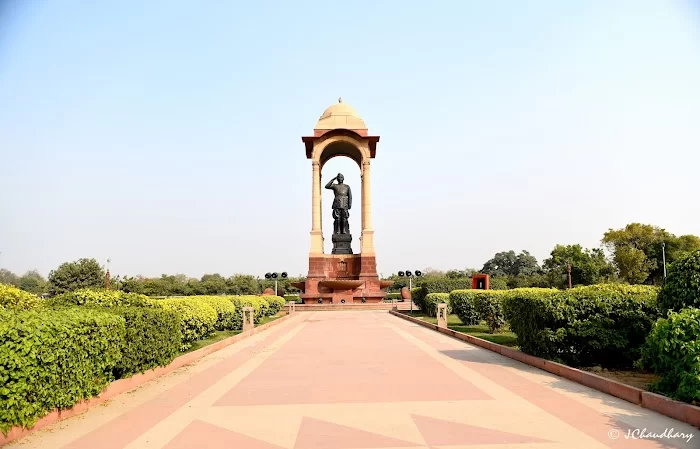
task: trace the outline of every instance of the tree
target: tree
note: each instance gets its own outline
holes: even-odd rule
[[[554,249],[550,252],[550,257],[543,262],[543,266],[547,272],[547,278],[550,285],[562,288],[566,286],[567,282],[563,280],[563,276],[567,274],[567,265],[571,264],[572,285],[592,285],[613,278],[615,272],[615,268],[606,258],[604,253],[601,248],[585,249],[578,244],[573,245],[556,245]]]
[[[511,250],[511,251],[496,253],[494,257],[485,263],[482,269],[482,272],[491,276],[531,276],[541,274],[541,269],[535,257],[525,250],[518,254]]]
[[[10,271],[6,269],[0,269],[0,283],[4,284],[9,285],[17,286],[19,282],[19,278],[17,275]]]
[[[445,273],[445,276],[450,279],[454,279],[469,278],[473,276],[473,275],[479,271],[469,268],[464,270],[459,270],[455,269],[449,270]]]
[[[221,276],[221,275],[217,273],[215,274],[207,274],[203,275],[200,281],[200,288],[203,294],[208,295],[216,295],[223,294],[227,292],[227,286],[226,279]]]
[[[481,271],[491,276],[507,276],[512,275],[517,259],[515,252],[511,250],[511,251],[496,253],[494,257],[485,263]]]
[[[48,280],[48,291],[51,295],[55,295],[83,288],[100,288],[104,287],[105,273],[103,269],[95,259],[82,258],[74,262],[67,262],[60,265],[57,269],[50,272]]]
[[[610,251],[621,279],[632,284],[642,283],[653,284],[660,284],[663,278],[663,244],[666,244],[666,260],[669,264],[693,251],[700,249],[700,237],[692,235],[685,235],[678,237],[657,226],[635,223],[631,223],[624,228],[615,230],[610,229],[604,235],[602,242]]]
[[[236,274],[226,279],[227,292],[232,295],[253,295],[259,293],[259,285],[257,280],[253,275]]]
[[[19,278],[18,287],[23,290],[37,295],[41,295],[46,292],[47,282],[45,278],[36,270],[30,270],[23,275]]]

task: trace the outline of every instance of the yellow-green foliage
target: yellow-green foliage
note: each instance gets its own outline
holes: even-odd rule
[[[236,323],[239,327],[236,329],[242,329],[242,319],[243,307],[249,306],[254,308],[254,322],[257,323],[265,316],[269,316],[268,311],[268,301],[261,296],[249,295],[243,295],[239,296],[231,296],[229,297],[231,301],[235,306],[236,310]]]
[[[218,315],[216,327],[217,330],[230,330],[235,329],[236,306],[225,296],[193,296],[192,298],[198,298],[205,302],[215,309]]]
[[[127,307],[131,306],[138,307],[150,307],[154,302],[144,295],[133,293],[127,293],[117,290],[95,289],[81,289],[70,292],[67,292],[52,298],[47,301],[52,306],[64,306],[80,305],[104,307]]]
[[[42,300],[37,296],[19,289],[13,286],[0,283],[0,309],[4,308],[8,309],[27,310],[36,308],[42,306]]]
[[[182,342],[181,351],[188,350],[193,342],[206,337],[212,334],[216,328],[218,317],[217,311],[205,301],[196,297],[185,297],[181,298],[169,298],[157,301],[156,304],[168,310],[176,311],[180,317],[180,321],[182,336]]]
[[[44,308],[40,310],[18,311],[0,310],[0,429],[5,435],[12,426],[32,427],[40,417],[55,409],[66,409],[80,401],[98,394],[112,380],[113,370],[120,361],[124,342],[125,328],[125,319],[115,314],[88,308],[75,307],[58,310]]]
[[[262,296],[267,301],[268,305],[268,315],[273,316],[280,312],[286,303],[285,298],[278,296]]]
[[[448,304],[448,315],[452,309],[449,302],[449,293],[430,293],[424,296],[422,310],[430,316],[435,317],[437,316],[437,308],[438,304],[443,303]]]
[[[474,324],[482,320],[486,321],[491,332],[494,332],[505,324],[502,301],[512,291],[504,290],[456,290],[450,293],[450,301],[455,312],[464,324]]]
[[[659,315],[656,299],[658,288],[647,286],[634,286],[615,284],[602,284],[575,288],[570,290],[538,289],[516,289],[507,291],[503,299],[503,309],[511,330],[517,335],[518,345],[522,351],[537,356],[561,361],[574,366],[588,366],[627,367],[640,357],[641,348],[653,324]]]

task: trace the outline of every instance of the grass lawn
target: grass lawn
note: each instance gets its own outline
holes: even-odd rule
[[[242,332],[241,330],[227,330],[223,331],[216,331],[211,335],[208,338],[200,340],[196,342],[186,351],[183,353],[188,353],[202,348],[227,338],[238,334]],[[262,325],[280,318],[286,314],[285,312],[281,312],[274,316],[262,318],[256,326]]]
[[[516,347],[516,336],[506,328],[494,334],[489,333],[488,326],[483,322],[476,325],[464,325],[456,315],[452,314],[448,316],[448,328],[479,338],[498,344],[510,347]],[[437,324],[437,318],[428,316],[420,312],[414,312],[412,315],[406,312],[406,314],[433,324]]]

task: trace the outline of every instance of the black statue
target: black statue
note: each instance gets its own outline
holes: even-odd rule
[[[334,245],[332,254],[352,254],[351,245],[352,238],[349,228],[349,211],[352,205],[352,195],[350,186],[344,183],[344,176],[339,173],[336,177],[332,179],[326,184],[325,188],[334,191],[335,197],[332,205],[334,222],[334,230],[332,238]],[[337,184],[332,183],[337,180]]]

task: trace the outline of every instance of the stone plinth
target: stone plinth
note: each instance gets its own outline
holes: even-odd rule
[[[305,304],[336,304],[375,303],[382,302],[387,294],[383,289],[391,285],[391,281],[380,281],[376,269],[376,261],[375,256],[330,254],[309,257],[309,273],[303,287],[303,292],[300,296]]]
[[[447,304],[443,303],[441,303],[437,305],[437,324],[439,328],[447,328]]]
[[[245,331],[254,329],[254,308],[249,306],[245,306],[242,310],[243,314],[243,326],[242,330]]]

